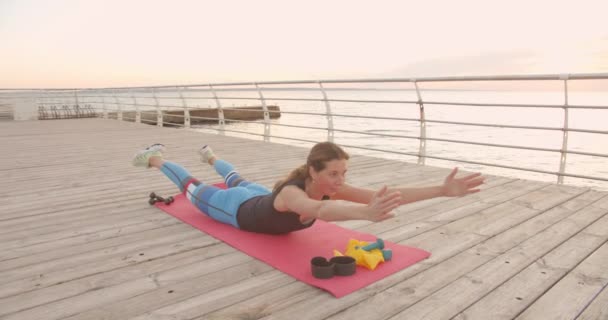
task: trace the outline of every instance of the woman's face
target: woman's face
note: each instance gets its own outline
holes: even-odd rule
[[[326,165],[324,169],[318,172],[314,171],[314,169],[310,168],[310,173],[315,185],[323,194],[328,195],[332,195],[336,193],[341,187],[345,182],[345,177],[347,170],[348,161],[344,159],[340,160],[336,159],[326,162],[325,165]]]

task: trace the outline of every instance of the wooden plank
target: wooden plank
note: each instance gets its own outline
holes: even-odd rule
[[[196,268],[195,273],[218,271],[209,266],[218,265],[218,260],[223,265],[241,264],[252,259],[234,250],[222,243],[211,244],[206,242],[186,240],[145,250],[145,255],[135,254],[129,254],[109,259],[103,262],[96,262],[70,268],[64,271],[47,273],[44,278],[22,279],[2,288],[0,295],[0,314],[8,314],[68,298],[114,286],[143,277],[153,277],[166,278],[165,274],[170,270],[182,271],[182,275],[193,276],[192,269]]]
[[[588,305],[605,287],[608,282],[608,243],[605,243],[593,253],[571,272],[570,272],[560,281],[547,292],[520,315],[515,319],[537,319],[541,317],[556,319],[575,319]]]
[[[2,297],[8,296],[33,289],[39,289],[52,286],[98,273],[133,265],[145,261],[149,261],[167,255],[174,255],[182,252],[195,250],[199,248],[210,247],[219,243],[214,239],[210,238],[200,239],[195,238],[193,239],[184,239],[169,243],[163,243],[142,248],[140,250],[128,251],[121,254],[107,256],[104,260],[98,261],[96,260],[81,264],[69,266],[63,269],[51,270],[40,275],[36,274],[11,282],[9,286],[3,287],[0,291]],[[70,270],[70,274],[65,272]]]
[[[94,219],[98,217],[107,217],[111,219],[115,216],[121,216],[131,218],[147,214],[149,215],[154,212],[147,202],[148,200],[147,195],[143,195],[132,196],[128,199],[124,198],[119,202],[110,202],[100,201],[99,203],[57,211],[49,208],[46,214],[42,208],[39,214],[33,215],[28,215],[23,217],[0,221],[0,227],[4,230],[11,230],[4,234],[0,235],[2,241],[21,238],[30,234],[42,234],[56,231],[68,228],[72,224],[78,224],[81,220]]]
[[[271,271],[271,267],[257,260],[252,260],[246,263],[227,267],[219,262],[215,272],[196,277],[189,277],[187,281],[162,283],[155,289],[149,290],[145,293],[130,294],[128,299],[116,299],[112,297],[110,301],[95,301],[97,295],[92,293],[87,299],[90,304],[88,310],[64,319],[115,319],[120,318],[125,319],[140,315],[173,303],[181,304],[195,301],[200,294],[206,294],[218,298],[230,290],[247,290],[250,284],[262,281],[274,282],[278,287],[284,279],[289,278],[283,274]],[[121,285],[108,288],[106,295],[110,292],[121,292]],[[91,308],[94,304],[103,307],[99,308]],[[79,295],[76,299],[85,299]]]
[[[123,220],[117,221],[113,223],[93,225],[88,224],[80,228],[75,232],[71,230],[63,230],[58,232],[45,234],[40,236],[26,238],[8,242],[3,244],[3,250],[0,254],[0,260],[6,260],[44,252],[58,248],[77,245],[95,241],[110,239],[121,235],[142,232],[148,230],[174,225],[180,223],[175,218],[168,216],[150,217],[147,215],[142,218]]]
[[[451,281],[444,287],[411,306],[394,315],[393,319],[397,319],[406,315],[418,319],[451,318],[524,269],[541,257],[572,237],[580,231],[582,226],[589,225],[606,213],[602,210],[588,205],[573,216],[558,223],[502,254],[455,280]],[[586,248],[591,252],[608,239],[608,231],[601,238],[589,239]],[[567,262],[573,266],[577,265],[586,254],[569,256]],[[426,278],[442,276],[437,273],[431,273]],[[575,218],[578,223],[571,223]]]
[[[576,320],[589,320],[604,319],[608,319],[608,287],[605,286],[603,290],[599,293],[580,315]]]
[[[271,289],[283,286],[286,283],[291,281],[291,278],[279,272],[269,272],[261,276],[248,279],[238,284],[226,286],[218,290],[207,292],[165,307],[147,312],[137,317],[132,320],[157,319],[173,319],[178,318],[187,319],[199,316],[199,314],[217,310],[240,301],[245,297],[257,296],[266,292],[269,285]]]
[[[568,272],[576,267],[579,263],[600,246],[608,239],[608,216],[604,215],[599,220],[566,241],[561,245],[536,261],[487,295],[470,306],[458,315],[455,319],[474,319],[490,315],[495,319],[513,319],[546,292]],[[600,234],[596,234],[592,231],[599,226],[604,227]],[[564,227],[568,227],[567,223],[572,222],[570,217],[564,220]],[[577,225],[571,223],[570,227]]]
[[[190,237],[201,237],[200,231],[186,228],[182,225],[168,226],[170,227],[161,228],[129,235],[122,236],[100,241],[73,246],[50,251],[40,254],[4,261],[0,265],[0,281],[5,282],[11,280],[15,280],[34,275],[43,275],[51,270],[63,269],[67,267],[97,260],[102,260],[113,254],[121,254],[127,252],[144,248],[155,244],[169,242]]]
[[[52,304],[46,304],[6,316],[3,319],[70,319],[70,315],[78,319],[86,319],[88,315],[77,315],[93,308],[118,302],[125,310],[106,319],[127,318],[132,310],[139,310],[142,306],[135,301],[144,303],[144,308],[148,309],[155,305],[162,305],[162,301],[171,301],[182,298],[192,292],[206,292],[232,283],[239,282],[268,270],[268,266],[258,261],[251,262],[231,267],[230,277],[219,276],[213,272],[194,278],[189,281],[171,285],[164,284],[159,278],[151,277],[136,278],[118,285],[99,290],[95,290],[66,299],[60,300]],[[222,263],[218,262],[209,270],[217,270],[225,268]],[[149,295],[144,293],[152,290],[155,295],[156,301]],[[101,319],[98,317],[93,315],[93,319]]]
[[[310,290],[310,286],[302,282],[296,281],[276,289],[243,300],[237,303],[232,304],[215,311],[210,312],[206,310],[198,313],[204,314],[204,318],[212,320],[235,319],[257,319],[270,316],[274,313],[280,310],[295,304],[301,303],[317,294],[314,290]],[[294,319],[299,316],[293,316]]]

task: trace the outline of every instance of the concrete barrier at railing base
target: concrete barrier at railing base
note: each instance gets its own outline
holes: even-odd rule
[[[12,100],[13,120],[38,120],[38,110],[37,99],[32,96],[27,97],[17,97]]]
[[[13,112],[12,105],[10,104],[0,104],[0,121],[5,120],[13,120]]]

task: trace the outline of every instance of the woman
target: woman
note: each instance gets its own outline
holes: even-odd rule
[[[443,185],[430,187],[414,188],[399,187],[390,189],[385,186],[376,191],[352,186],[345,182],[349,156],[342,148],[332,142],[323,142],[315,145],[309,153],[306,164],[292,171],[284,180],[277,182],[272,192],[263,186],[243,179],[229,162],[217,158],[209,146],[202,147],[199,151],[201,162],[211,164],[224,179],[228,189],[222,189],[202,183],[194,178],[181,166],[162,158],[163,145],[155,144],[139,152],[133,159],[133,164],[137,166],[158,168],[185,193],[186,197],[200,210],[216,220],[248,231],[272,234],[281,234],[310,227],[316,219],[328,221],[351,220],[358,219],[376,221],[380,221],[393,217],[392,210],[403,204],[441,196],[460,196],[480,191],[475,188],[482,184],[484,179],[478,173],[455,179],[457,167],[448,175]],[[345,200],[350,202],[338,201],[334,200]]]

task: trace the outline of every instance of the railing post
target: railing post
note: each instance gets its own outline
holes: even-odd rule
[[[417,163],[420,165],[424,165],[426,156],[426,127],[425,114],[424,105],[418,85],[415,79],[410,80],[413,82],[415,87],[418,99],[417,103],[419,107],[420,121],[420,137],[418,161]]]
[[[333,115],[331,110],[331,106],[328,100],[327,96],[326,91],[325,91],[321,81],[318,81],[319,86],[323,96],[323,100],[325,104],[326,109],[327,127],[328,132],[327,133],[327,141],[332,142],[334,142],[334,132],[333,119]]]
[[[76,88],[74,91],[75,105],[78,106],[79,104],[78,91]]]
[[[79,105],[78,90],[76,89],[74,89],[74,99],[75,103],[74,107],[75,117],[78,118],[80,117],[80,109]]]
[[[212,85],[208,85],[211,91],[215,101],[217,107],[218,117],[218,121],[220,129],[220,133],[221,135],[225,135],[225,118],[222,106],[218,97]]]
[[[184,127],[186,128],[190,128],[191,124],[190,117],[190,115],[186,100],[185,99],[183,96],[182,91],[182,87],[177,87],[180,98],[181,99],[184,110]]]
[[[152,91],[153,95],[153,99],[155,100],[156,109],[157,117],[157,127],[163,127],[163,121],[164,123],[163,116],[160,106],[159,101],[156,94],[156,88],[153,88]]]
[[[569,108],[568,97],[568,84],[567,82],[569,77],[567,73],[562,75],[560,75],[560,79],[564,81],[564,92],[565,96],[564,109],[564,124],[562,130],[563,130],[562,147],[560,153],[560,164],[558,176],[558,184],[563,184],[564,177],[563,175],[565,172],[567,155],[568,151],[568,122],[569,114],[568,116],[569,111],[568,106]]]
[[[134,103],[135,109],[135,123],[141,123],[141,113],[139,109],[138,103],[135,95],[134,90],[131,90],[131,96]]]
[[[117,107],[117,120],[122,121],[123,119],[122,107],[121,106],[120,101],[117,95],[118,89],[115,89],[114,92],[114,96]]]
[[[53,100],[50,95],[49,90],[43,90],[41,96],[41,103],[44,109],[46,106],[47,105],[51,105]]]
[[[101,99],[102,97],[102,103],[103,115],[103,119],[108,119],[108,115],[107,108],[105,101],[105,92],[102,92]]]
[[[268,142],[270,137],[270,119],[268,110],[265,99],[262,92],[261,88],[259,87],[257,83],[255,83],[255,85],[258,90],[262,105],[264,114],[264,141]]]

